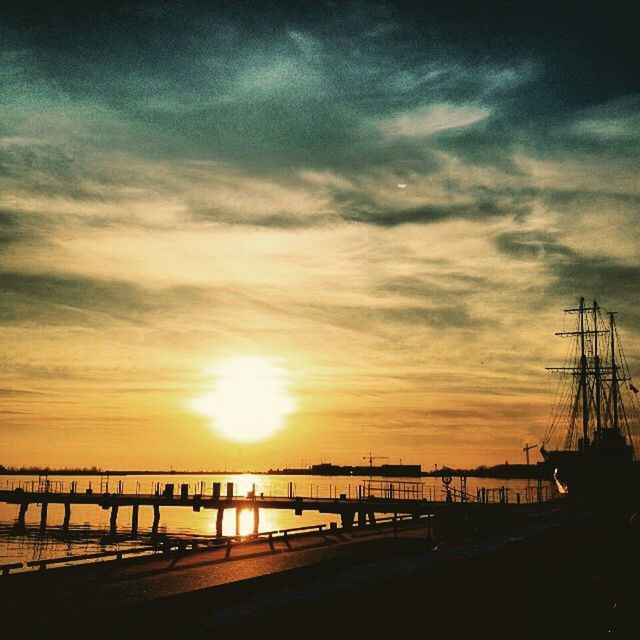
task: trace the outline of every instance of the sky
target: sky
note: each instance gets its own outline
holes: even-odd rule
[[[640,10],[635,2],[394,2],[42,2],[8,1],[0,12],[0,464],[193,469],[262,469],[320,462],[359,464],[370,452],[388,462],[459,466],[524,461],[524,443],[541,443],[550,414],[556,381],[544,368],[559,363],[567,345],[552,334],[566,326],[562,311],[583,296],[617,312],[620,332],[634,379],[640,379],[640,54],[637,33]],[[270,365],[289,398],[281,428],[261,442],[238,442],[213,427],[216,413],[193,409],[220,396],[221,364],[238,358]],[[246,406],[255,400],[247,383]]]

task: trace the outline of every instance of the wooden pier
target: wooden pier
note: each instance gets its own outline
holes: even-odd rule
[[[162,508],[173,507],[189,508],[196,512],[206,509],[216,510],[216,537],[222,537],[224,513],[234,509],[236,520],[236,534],[239,534],[241,511],[249,510],[253,511],[253,531],[258,534],[261,509],[289,509],[299,516],[305,511],[334,514],[340,517],[342,527],[350,530],[354,525],[375,524],[376,514],[420,516],[447,513],[476,513],[480,510],[517,509],[521,503],[519,493],[514,501],[510,501],[507,489],[479,490],[475,496],[444,486],[439,493],[433,490],[426,493],[417,490],[418,483],[385,483],[358,485],[355,498],[342,493],[333,497],[295,496],[291,488],[288,496],[267,496],[251,491],[244,496],[234,495],[234,483],[227,483],[223,495],[221,483],[213,483],[210,494],[190,493],[188,484],[181,485],[178,493],[174,494],[175,484],[166,484],[161,492],[159,486],[153,494],[95,492],[90,489],[80,492],[74,482],[68,492],[60,485],[47,483],[25,488],[19,487],[0,491],[0,502],[18,505],[17,527],[24,527],[27,511],[31,505],[40,505],[40,530],[46,530],[49,504],[64,505],[63,529],[69,529],[73,505],[94,505],[110,511],[110,534],[116,535],[119,511],[123,508],[131,508],[130,530],[132,535],[137,535],[140,506],[153,509],[152,533],[157,533]],[[408,491],[406,484],[417,485]]]

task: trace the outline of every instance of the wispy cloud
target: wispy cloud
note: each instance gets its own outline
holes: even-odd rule
[[[461,106],[442,104],[437,104],[424,107],[408,112],[403,113],[380,120],[377,125],[384,134],[390,137],[424,137],[446,130],[467,127],[483,120],[490,116],[491,110],[483,107]]]

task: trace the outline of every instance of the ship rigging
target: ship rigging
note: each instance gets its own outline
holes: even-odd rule
[[[610,477],[632,470],[635,474],[638,466],[637,444],[640,412],[637,396],[638,389],[633,385],[627,360],[621,345],[614,311],[604,315],[595,299],[592,306],[586,306],[582,297],[577,308],[566,309],[565,313],[575,317],[575,327],[570,331],[557,332],[556,336],[572,338],[572,347],[564,366],[547,368],[561,375],[552,416],[541,450],[544,459],[554,466],[555,476],[561,490],[573,493],[597,490],[605,481],[605,474]],[[631,474],[623,480],[631,479]]]

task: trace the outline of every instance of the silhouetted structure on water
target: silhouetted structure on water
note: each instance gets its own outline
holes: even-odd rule
[[[555,334],[572,338],[572,349],[564,366],[548,368],[562,375],[557,394],[557,404],[541,450],[544,459],[551,464],[560,490],[573,494],[616,493],[636,491],[640,475],[640,467],[634,445],[638,432],[640,412],[637,397],[638,390],[632,383],[628,365],[621,346],[613,311],[604,319],[596,300],[591,307],[585,307],[585,299],[581,298],[578,307],[565,310],[566,314],[575,315],[577,322],[573,330],[560,332]]]

